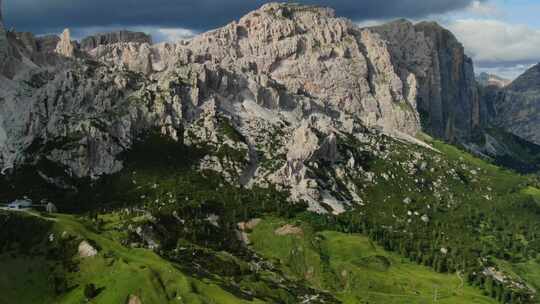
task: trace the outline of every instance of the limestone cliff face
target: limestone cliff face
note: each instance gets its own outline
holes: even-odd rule
[[[3,24],[2,5],[2,0],[0,0],[0,74],[4,74],[6,72],[4,72],[7,68],[7,61],[9,54],[10,53],[8,40],[6,31]]]
[[[308,165],[315,160],[334,163],[346,156],[336,150],[338,136],[354,136],[369,142],[363,135],[368,130],[378,130],[392,136],[412,141],[421,128],[420,118],[424,115],[427,131],[448,139],[464,138],[478,122],[471,61],[463,55],[463,49],[450,33],[433,24],[394,23],[385,27],[361,29],[348,20],[336,17],[331,9],[300,5],[271,3],[224,27],[178,43],[153,45],[144,36],[116,35],[88,39],[79,46],[71,42],[67,31],[61,38],[47,37],[35,39],[31,34],[15,33],[4,35],[8,48],[8,62],[17,69],[6,70],[0,85],[0,166],[5,173],[23,163],[35,163],[45,159],[61,165],[73,177],[97,177],[122,170],[121,156],[145,132],[156,130],[171,138],[195,145],[201,143],[247,152],[246,156],[230,166],[208,155],[199,166],[213,169],[244,185],[272,183],[291,189],[293,198],[307,200],[313,210],[321,211],[321,201],[337,212],[343,211],[347,202],[341,202],[312,178],[314,169]],[[222,140],[219,121],[230,121],[235,130],[241,134],[242,141]],[[261,164],[260,155],[277,163],[271,167]]]
[[[75,56],[76,45],[71,41],[71,36],[70,31],[69,29],[65,29],[62,34],[59,42],[58,43],[56,49],[55,47],[55,52],[65,57],[71,58],[71,57]]]
[[[306,109],[306,113],[323,109],[357,117],[370,126],[376,126],[387,130],[415,134],[419,129],[418,115],[415,110],[415,96],[406,95],[403,89],[404,85],[394,71],[386,43],[370,30],[360,30],[347,20],[335,17],[331,9],[294,5],[269,4],[256,11],[220,29],[200,35],[189,41],[175,45],[119,44],[101,46],[91,51],[92,56],[106,62],[123,65],[131,69],[147,74],[162,71],[176,62],[186,65],[199,65],[211,70],[224,69],[243,75],[250,80],[252,86],[266,87],[252,93],[255,101],[263,106],[276,110],[290,110],[299,106],[292,100],[287,100],[274,88],[268,87],[272,82],[274,87],[280,87],[291,94],[300,95],[319,103],[316,108]]]
[[[444,139],[468,141],[473,130],[481,125],[481,103],[475,81],[472,60],[465,55],[463,46],[459,43],[452,33],[433,22],[424,22],[414,25],[410,22],[405,20],[399,20],[394,22],[371,28],[376,32],[380,34],[389,44],[392,56],[392,60],[402,80],[415,78],[414,83],[416,87],[410,85],[409,91],[417,90],[417,109],[421,116],[424,130],[431,134]]]
[[[540,145],[540,63],[527,71],[502,90],[498,92],[497,96],[493,100],[495,115],[493,119],[493,124],[502,128],[524,139]]]
[[[101,45],[107,45],[119,43],[135,42],[136,43],[147,43],[151,45],[152,41],[151,37],[146,34],[141,32],[121,31],[97,34],[81,39],[81,49],[87,51],[94,49]]]

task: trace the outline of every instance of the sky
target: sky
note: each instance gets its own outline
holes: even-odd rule
[[[451,30],[465,46],[466,53],[473,58],[477,72],[488,72],[512,79],[516,77],[533,64],[540,62],[540,0],[299,0],[295,2],[323,5],[333,7],[338,15],[346,17],[361,25],[377,24],[397,18],[407,18],[413,21],[434,20]],[[198,33],[224,25],[269,1],[262,0],[53,0],[3,0],[4,20],[8,28],[13,27],[18,31],[29,31],[39,34],[59,33],[68,26],[76,39],[93,33],[124,29],[147,32],[152,35],[155,42],[170,41],[188,38]]]

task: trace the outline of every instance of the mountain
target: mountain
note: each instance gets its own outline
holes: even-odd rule
[[[432,135],[451,141],[469,141],[473,130],[477,129],[481,123],[480,111],[481,107],[480,100],[475,82],[472,60],[464,54],[464,49],[452,33],[433,22],[422,22],[415,25],[405,20],[398,20],[372,29],[378,33],[388,42],[392,59],[395,69],[403,80],[407,79],[413,83],[413,90],[416,95],[416,109],[421,117],[423,130]]]
[[[447,143],[466,145],[483,133],[488,111],[474,77],[473,65],[452,33],[432,22],[413,24],[402,19],[379,27],[359,28],[349,20],[337,17],[332,9],[307,5],[270,3],[225,26],[178,43],[151,44],[151,38],[141,33],[119,32],[72,41],[69,29],[60,36],[35,37],[30,33],[0,32],[5,60],[0,76],[0,202],[23,198],[47,205],[52,201],[64,214],[0,212],[0,262],[7,275],[0,277],[0,291],[9,301],[75,303],[93,299],[100,303],[246,303],[427,303],[434,299],[454,303],[535,303],[538,287],[538,253],[540,181],[534,176],[522,176],[477,158]]]
[[[496,75],[483,72],[476,77],[476,81],[482,86],[485,87],[491,86],[499,88],[503,88],[510,84],[512,81],[509,80]]]
[[[495,124],[522,138],[540,145],[540,135],[537,130],[540,125],[540,64],[532,67],[516,79],[504,89],[502,94],[495,104],[496,115]]]
[[[138,133],[156,126],[176,139],[182,137],[179,129],[201,118],[202,107],[227,115],[241,127],[258,115],[271,114],[273,123],[280,120],[297,126],[307,117],[321,114],[351,130],[358,123],[403,136],[414,136],[421,130],[420,119],[424,117],[427,131],[445,138],[466,137],[478,122],[474,80],[470,60],[463,55],[463,49],[451,34],[434,24],[419,24],[418,37],[428,37],[421,46],[430,53],[419,59],[410,57],[399,63],[400,69],[394,67],[398,50],[390,46],[375,29],[358,29],[348,20],[335,18],[332,10],[300,6],[280,6],[271,4],[221,29],[204,34],[184,43],[152,45],[139,42],[100,45],[93,50],[79,49],[80,57],[68,60],[72,54],[60,51],[49,55],[52,59],[67,54],[59,65],[32,61],[39,54],[23,52],[24,62],[39,65],[27,75],[16,75],[35,81],[26,81],[26,94],[20,97],[16,90],[5,90],[2,97],[6,100],[0,112],[15,119],[3,123],[3,133],[8,135],[0,151],[2,168],[8,168],[32,158],[29,147],[46,146],[60,138],[68,138],[71,144],[52,151],[42,151],[38,155],[69,167],[79,177],[117,172],[122,167],[116,156],[129,147]],[[456,64],[430,70],[432,66],[439,67],[439,62]],[[467,122],[453,117],[472,117]],[[411,23],[400,26],[410,31]],[[19,38],[13,44],[21,50]],[[162,85],[169,86],[168,92],[161,90]],[[70,50],[72,42],[66,40],[66,45]],[[443,73],[450,69],[455,70],[453,74]],[[420,60],[423,65],[412,68]],[[105,91],[95,92],[105,86]],[[61,87],[60,92],[51,88]],[[139,99],[139,103],[128,102]]]
[[[478,77],[480,95],[483,108],[482,115],[483,119],[482,130],[475,139],[464,145],[476,154],[483,155],[494,160],[499,164],[512,168],[521,172],[540,172],[539,159],[540,147],[536,131],[538,123],[536,118],[538,115],[537,92],[539,75],[537,65],[529,70],[512,82],[504,81],[492,75],[482,74]]]

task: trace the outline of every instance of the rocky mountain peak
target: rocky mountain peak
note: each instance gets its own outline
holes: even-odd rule
[[[120,43],[145,43],[152,44],[152,38],[148,35],[142,32],[135,32],[124,30],[120,31],[106,33],[102,33],[96,34],[86,37],[81,40],[81,50],[85,51],[89,51],[94,49],[101,45],[108,45]]]
[[[510,84],[508,89],[515,92],[524,92],[530,90],[536,90],[540,89],[540,63],[530,68],[517,78]]]
[[[392,62],[402,80],[410,79],[411,75],[415,77],[416,96],[417,109],[421,117],[424,130],[433,135],[449,140],[466,141],[474,129],[481,124],[481,105],[475,82],[472,60],[465,55],[463,46],[458,41],[452,33],[435,22],[424,22],[413,24],[406,20],[399,20],[370,28],[380,35],[388,43],[392,57]]]
[[[529,69],[507,86],[498,92],[496,98],[492,98],[495,111],[495,115],[493,119],[495,125],[528,141],[536,144],[540,144],[540,132],[538,132],[540,124],[540,64]]]
[[[335,12],[332,8],[320,6],[312,5],[306,5],[294,3],[282,3],[274,2],[265,4],[258,9],[248,14],[246,17],[248,17],[251,15],[257,15],[263,13],[267,13],[273,15],[277,17],[288,18],[288,19],[293,18],[299,14],[303,14],[307,12],[311,13],[316,14],[322,17],[332,18],[336,17]]]
[[[0,134],[6,134],[0,141],[0,168],[8,168],[42,159],[58,164],[77,177],[94,177],[117,172],[124,167],[119,155],[130,148],[140,135],[153,129],[177,141],[231,146],[247,153],[228,175],[240,174],[243,185],[257,184],[267,180],[293,189],[293,197],[307,201],[314,210],[321,210],[319,203],[322,197],[338,213],[342,204],[329,194],[322,195],[307,163],[318,161],[333,163],[341,158],[335,146],[340,134],[358,135],[367,130],[377,130],[391,136],[411,141],[423,129],[442,138],[465,138],[475,124],[477,104],[472,63],[463,53],[463,48],[439,26],[428,24],[418,26],[404,20],[378,27],[361,29],[349,20],[336,17],[332,9],[303,5],[270,3],[223,27],[179,43],[151,45],[149,36],[126,32],[96,35],[82,41],[80,50],[71,42],[69,30],[63,33],[55,52],[62,54],[51,65],[38,64],[21,77],[29,79],[28,94],[21,96],[12,88],[0,92],[6,102],[0,106]],[[243,139],[233,143],[220,139],[219,122],[224,116]],[[221,171],[227,165],[209,156],[200,166]],[[278,163],[270,169],[259,164],[257,157],[262,154]],[[65,60],[78,51],[82,53],[84,60]]]
[[[60,37],[60,41],[59,41],[55,51],[59,54],[66,57],[70,58],[74,56],[75,54],[75,46],[73,42],[71,40],[71,33],[69,29],[65,29],[61,35]]]

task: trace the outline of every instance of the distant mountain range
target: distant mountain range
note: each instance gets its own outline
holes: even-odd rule
[[[488,86],[492,86],[496,87],[501,88],[505,87],[511,83],[513,81],[498,76],[496,75],[483,72],[476,77],[477,82],[482,86],[486,87]]]

